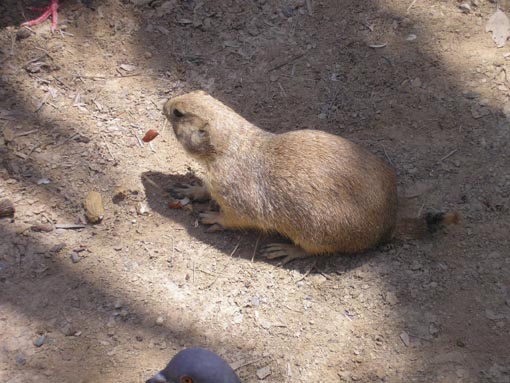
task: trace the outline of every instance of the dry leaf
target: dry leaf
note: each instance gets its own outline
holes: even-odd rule
[[[510,35],[510,21],[504,12],[498,9],[490,18],[486,25],[485,32],[492,32],[492,36],[493,40],[498,48],[500,48],[504,46],[507,40]]]

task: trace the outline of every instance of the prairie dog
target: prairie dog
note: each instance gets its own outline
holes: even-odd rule
[[[317,130],[301,130],[275,134],[262,130],[249,122],[223,103],[202,91],[196,91],[171,99],[165,103],[163,110],[171,124],[177,139],[188,153],[203,165],[206,172],[204,183],[207,190],[220,207],[220,213],[209,212],[201,214],[201,222],[219,225],[224,228],[250,228],[279,233],[293,241],[298,247],[282,244],[269,244],[264,251],[269,259],[287,255],[286,261],[307,255],[360,252],[391,239],[395,228],[397,216],[397,192],[395,172],[384,161],[357,145],[343,138]],[[191,187],[186,191],[189,196],[205,195],[205,191]]]

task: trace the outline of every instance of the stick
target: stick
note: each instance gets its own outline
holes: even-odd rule
[[[264,357],[262,357],[260,358],[248,361],[238,365],[238,362],[236,362],[232,363],[232,368],[233,370],[237,370],[238,369],[255,363],[259,361],[264,359]]]
[[[413,0],[409,6],[408,7],[406,11],[407,14],[413,6],[414,6],[417,1],[418,0]]]
[[[242,235],[237,244],[234,248],[232,252],[230,253],[230,257],[232,257],[239,247],[240,244],[242,239],[243,239],[244,235]]]
[[[205,286],[206,287],[200,288],[202,290],[209,289],[220,277],[226,269],[229,266],[226,266],[216,277],[210,284]]]
[[[297,55],[284,62],[283,63],[269,69],[266,73],[279,69],[297,60],[307,54],[307,52],[303,52],[303,53]]]
[[[23,132],[16,134],[16,137],[19,137],[29,135],[31,134],[40,131],[37,129],[33,129],[35,130],[31,130],[29,131]]]
[[[133,133],[133,134],[136,138],[140,146],[140,147],[144,147],[144,145],[142,141],[138,135],[134,132]]]
[[[80,134],[78,133],[74,133],[74,134],[66,139],[61,143],[56,145],[57,147],[60,146],[64,145],[65,144],[69,141],[73,139]]]
[[[258,247],[261,236],[261,235],[260,233],[256,241],[252,256],[251,261],[251,262],[255,262],[254,261]]]
[[[55,227],[57,229],[67,229],[71,230],[76,229],[82,229],[86,227],[85,225],[77,224],[56,224]]]
[[[118,162],[117,161],[112,152],[104,136],[102,136],[104,142],[107,149],[107,150],[112,158],[114,162]]]
[[[314,261],[310,266],[302,277],[295,282],[298,282],[305,279],[311,272],[315,267],[317,262],[317,260],[314,260]]]
[[[166,194],[166,192],[161,186],[157,184],[145,175],[142,175],[141,177],[154,187],[163,192]]]
[[[441,162],[446,159],[450,157],[458,151],[457,147],[456,149],[453,150],[449,153],[443,157],[438,161],[437,162],[437,163]]]
[[[388,161],[392,166],[393,167],[395,167],[391,159],[387,153],[385,148],[384,145],[381,144],[381,146],[383,149],[385,155]]]

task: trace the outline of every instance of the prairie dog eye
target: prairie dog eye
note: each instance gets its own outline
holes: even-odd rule
[[[198,132],[200,137],[205,137],[207,133],[204,129],[199,129]]]
[[[187,376],[182,376],[184,377],[180,377],[182,378],[180,379],[182,383],[193,383],[193,379],[191,377]]]
[[[177,109],[174,109],[173,111],[173,115],[178,118],[185,116],[184,115],[184,113],[183,113]]]

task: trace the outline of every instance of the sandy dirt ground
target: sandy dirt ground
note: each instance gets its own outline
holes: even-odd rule
[[[163,366],[174,353],[187,346],[204,346],[218,353],[233,365],[243,382],[510,382],[510,154],[510,47],[497,48],[484,28],[496,4],[480,0],[463,13],[457,1],[433,0],[322,1],[230,0],[131,0],[61,1],[58,32],[51,34],[49,21],[28,31],[18,25],[36,14],[27,7],[46,2],[5,0],[0,2],[0,199],[10,199],[17,209],[14,218],[0,218],[0,382],[143,382]],[[167,98],[196,89],[206,90],[264,129],[277,133],[304,128],[319,129],[346,137],[391,163],[398,173],[401,205],[411,217],[430,210],[459,210],[463,223],[424,239],[395,239],[390,245],[352,256],[332,255],[296,261],[285,266],[256,256],[255,247],[272,239],[253,232],[206,233],[189,209],[169,209],[168,187],[187,174],[200,176],[202,169],[182,151],[160,111]],[[83,200],[92,189],[102,194],[105,210],[103,222],[92,226],[84,219]],[[150,127],[162,133],[151,146],[138,141]],[[67,224],[83,224],[81,229],[58,228]]]

